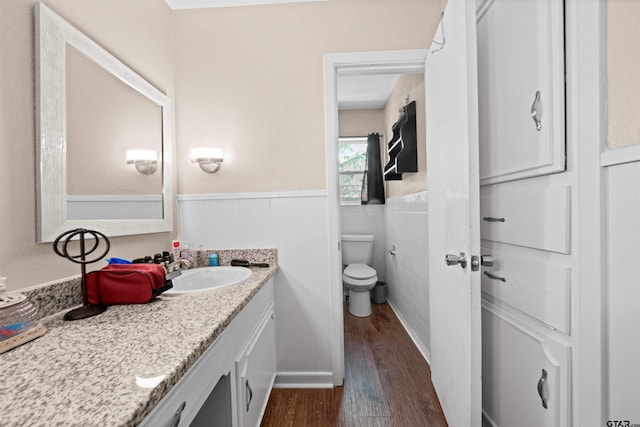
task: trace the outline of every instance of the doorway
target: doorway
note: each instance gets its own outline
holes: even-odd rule
[[[326,54],[324,60],[326,153],[328,200],[329,236],[331,296],[332,366],[334,385],[342,385],[345,374],[344,351],[344,333],[342,274],[342,261],[340,237],[341,233],[340,216],[340,202],[337,159],[338,155],[339,122],[338,89],[338,78],[343,77],[409,73],[424,73],[425,61],[428,50],[424,49],[410,50]]]

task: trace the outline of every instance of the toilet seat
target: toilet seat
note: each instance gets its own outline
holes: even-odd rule
[[[353,279],[362,280],[373,278],[377,274],[375,269],[372,268],[366,264],[349,264],[344,271],[344,275]]]
[[[349,264],[343,272],[343,282],[352,287],[370,287],[366,290],[370,290],[373,284],[374,286],[377,282],[377,271],[366,264]]]

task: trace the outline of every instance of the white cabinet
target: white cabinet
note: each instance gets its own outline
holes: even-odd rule
[[[258,425],[263,414],[275,377],[275,324],[273,314],[273,279],[269,279],[260,290],[236,316],[180,380],[145,419],[140,425],[145,427],[170,426],[174,427],[207,425],[240,427]],[[241,395],[245,389],[239,386],[241,376],[247,380],[247,390],[251,387],[248,400]],[[247,417],[245,408],[250,407]]]
[[[237,397],[238,425],[256,427],[260,424],[275,377],[276,362],[275,357],[275,325],[272,307],[265,315],[252,338],[244,348],[235,364],[237,381],[236,385]]]
[[[515,1],[510,0],[478,0],[477,21],[479,124],[480,138],[480,185],[491,184],[558,172],[565,171],[564,41],[563,2],[558,0]]]
[[[570,364],[571,358],[570,347],[552,339],[545,334],[521,323],[508,314],[490,303],[482,301],[483,361],[482,373],[483,381],[483,414],[486,421],[492,426],[501,427],[517,426],[522,427],[570,426]]]
[[[481,216],[482,254],[492,256],[493,265],[482,267],[482,355],[483,415],[490,426],[570,426],[572,385],[570,378],[571,350],[570,340],[572,312],[571,307],[572,269],[570,245],[571,237],[571,187],[567,185],[525,185],[524,181],[484,188],[481,197]]]

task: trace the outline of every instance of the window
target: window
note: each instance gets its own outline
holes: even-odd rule
[[[367,136],[361,137],[338,138],[339,178],[340,204],[360,204],[362,184],[366,161],[367,141]]]

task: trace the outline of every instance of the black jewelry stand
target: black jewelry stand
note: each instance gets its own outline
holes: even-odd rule
[[[81,286],[83,301],[83,306],[72,310],[63,315],[65,320],[77,320],[91,317],[104,312],[107,306],[90,304],[89,305],[86,284],[86,264],[94,263],[105,257],[110,248],[110,243],[108,238],[102,233],[92,230],[83,229],[79,228],[63,233],[56,238],[53,244],[53,249],[56,254],[73,262],[81,265]],[[68,251],[68,245],[77,235],[79,242],[79,255],[70,255]],[[103,253],[89,260],[86,257],[98,249],[102,240],[105,247]],[[87,250],[85,244],[85,235],[91,236],[94,240],[92,247]]]

